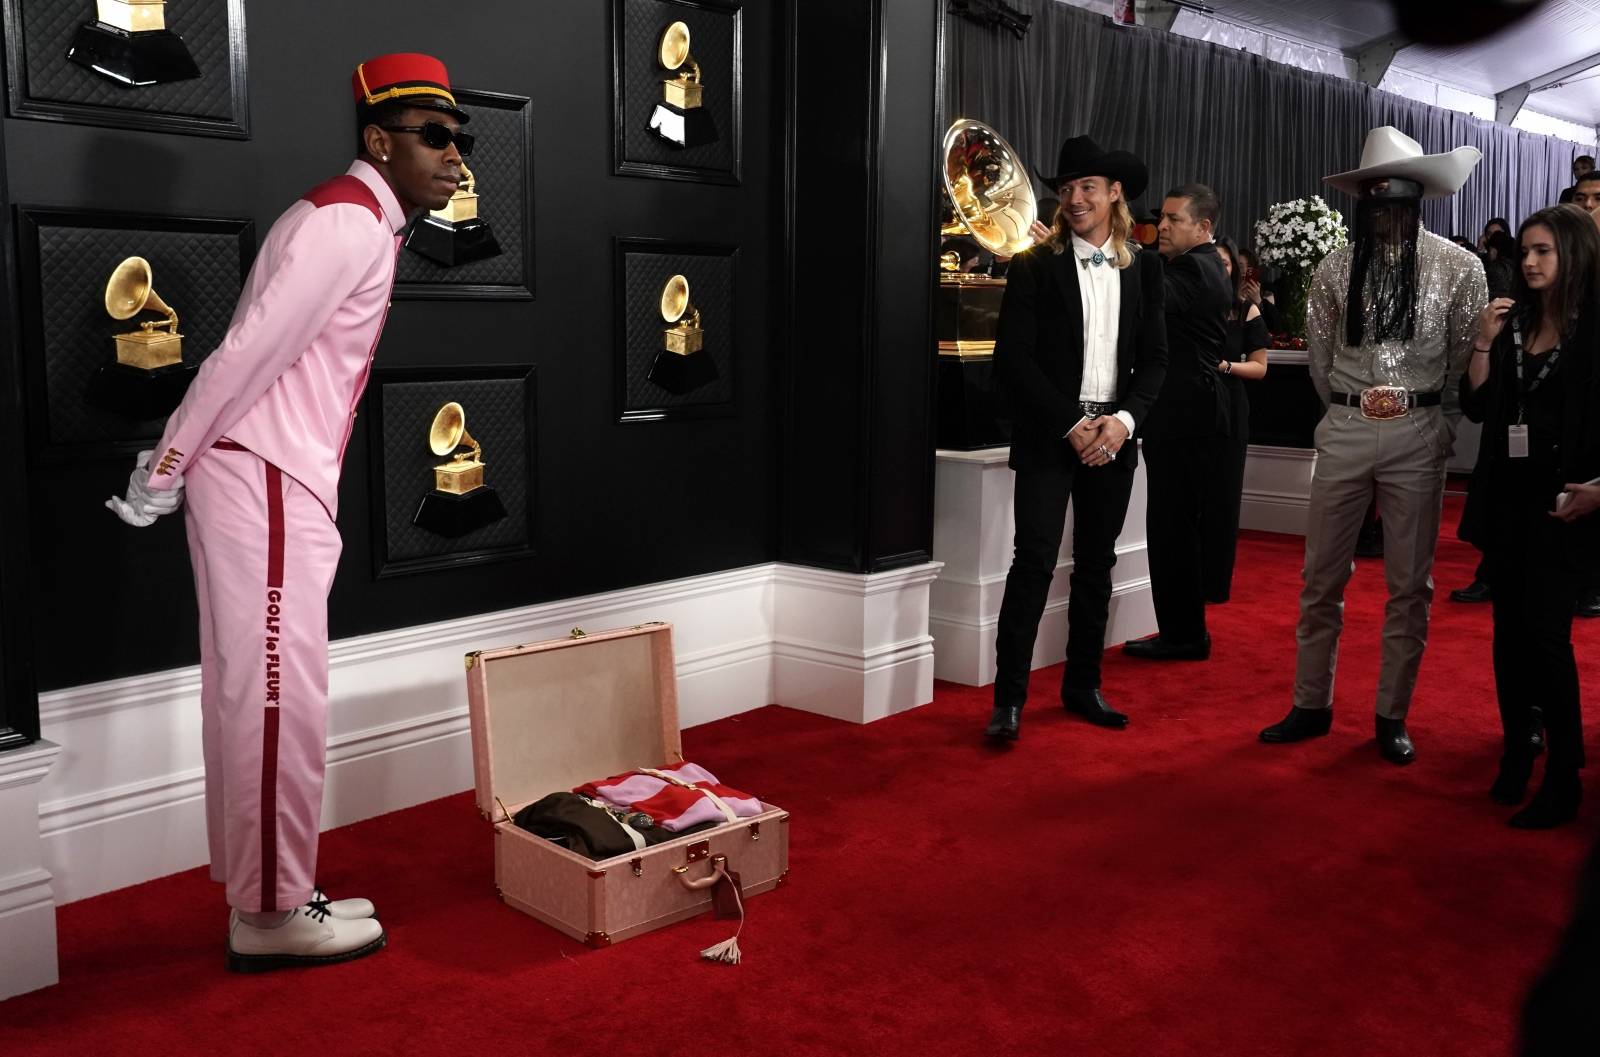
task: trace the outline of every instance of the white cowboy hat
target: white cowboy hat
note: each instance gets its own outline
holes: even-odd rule
[[[1425,155],[1420,144],[1391,126],[1383,126],[1369,131],[1363,149],[1358,169],[1324,177],[1324,182],[1359,198],[1363,181],[1384,177],[1394,177],[1418,181],[1423,187],[1423,198],[1445,197],[1457,193],[1483,155],[1478,149],[1465,145],[1443,154]]]

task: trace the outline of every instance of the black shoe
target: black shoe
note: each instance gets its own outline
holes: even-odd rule
[[[1414,761],[1416,755],[1414,745],[1407,731],[1403,719],[1393,719],[1378,715],[1375,723],[1377,740],[1381,757],[1398,765],[1406,765]]]
[[[984,733],[985,737],[997,741],[1015,741],[1019,738],[1021,706],[996,706]]]
[[[1259,738],[1264,743],[1289,743],[1327,735],[1331,729],[1332,709],[1308,709],[1292,707],[1285,719],[1260,731]]]
[[[1581,785],[1575,770],[1553,772],[1547,767],[1543,782],[1527,806],[1509,818],[1508,825],[1523,829],[1547,829],[1574,821],[1582,798]]]
[[[1099,690],[1071,690],[1063,689],[1062,696],[1064,709],[1068,712],[1086,719],[1091,724],[1110,729],[1122,729],[1127,727],[1129,721],[1126,715],[1111,708]]]
[[[1459,603],[1477,603],[1488,602],[1492,600],[1492,594],[1490,586],[1485,582],[1475,579],[1469,586],[1451,591],[1449,595],[1450,600]]]
[[[1121,652],[1132,657],[1153,660],[1205,660],[1209,657],[1211,642],[1208,632],[1201,641],[1184,644],[1166,641],[1159,633],[1145,638],[1124,642]]]
[[[1489,791],[1489,796],[1497,803],[1508,806],[1519,804],[1526,794],[1526,788],[1532,772],[1535,756],[1524,751],[1514,752],[1508,751],[1501,756],[1497,775]]]
[[[1600,590],[1591,589],[1580,594],[1574,609],[1575,616],[1582,618],[1593,618],[1600,617]]]

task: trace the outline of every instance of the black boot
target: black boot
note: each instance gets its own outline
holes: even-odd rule
[[[984,734],[986,738],[996,741],[1015,741],[1019,738],[1021,706],[995,706]]]
[[[1495,802],[1509,806],[1519,804],[1524,797],[1534,764],[1535,756],[1524,749],[1513,750],[1508,748],[1500,760],[1497,776],[1489,791],[1489,795]]]
[[[1092,724],[1109,729],[1122,729],[1127,727],[1129,721],[1126,715],[1112,708],[1098,689],[1063,689],[1062,693],[1063,707],[1067,712],[1082,717]]]
[[[1474,580],[1469,586],[1451,591],[1449,595],[1450,600],[1459,603],[1477,603],[1492,601],[1492,593],[1490,585],[1480,580]]]
[[[1375,722],[1376,738],[1382,758],[1398,765],[1406,765],[1414,761],[1416,755],[1414,745],[1406,729],[1404,719],[1394,719],[1378,715]]]
[[[1310,709],[1292,707],[1285,719],[1260,731],[1259,736],[1261,741],[1269,743],[1289,743],[1326,735],[1331,730],[1332,708]]]
[[[1582,796],[1581,785],[1576,769],[1568,767],[1554,769],[1547,766],[1542,784],[1528,805],[1510,817],[1508,822],[1512,827],[1526,829],[1547,829],[1571,822],[1576,819]]]

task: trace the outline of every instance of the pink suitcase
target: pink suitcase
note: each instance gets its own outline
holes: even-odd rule
[[[496,887],[503,901],[570,936],[597,948],[706,912],[713,896],[706,880],[721,866],[739,874],[745,898],[781,885],[788,870],[788,813],[765,802],[761,814],[606,860],[591,860],[516,827],[511,820],[520,808],[548,794],[642,766],[682,762],[671,626],[663,622],[623,629],[467,654],[466,663],[477,807],[494,826]],[[759,776],[719,776],[760,794]],[[717,761],[696,760],[717,774]]]

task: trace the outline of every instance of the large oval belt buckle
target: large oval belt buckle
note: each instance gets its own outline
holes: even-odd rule
[[[1364,389],[1361,394],[1360,410],[1364,418],[1375,420],[1386,420],[1402,417],[1408,414],[1408,391],[1402,387],[1388,386],[1379,386]]]

